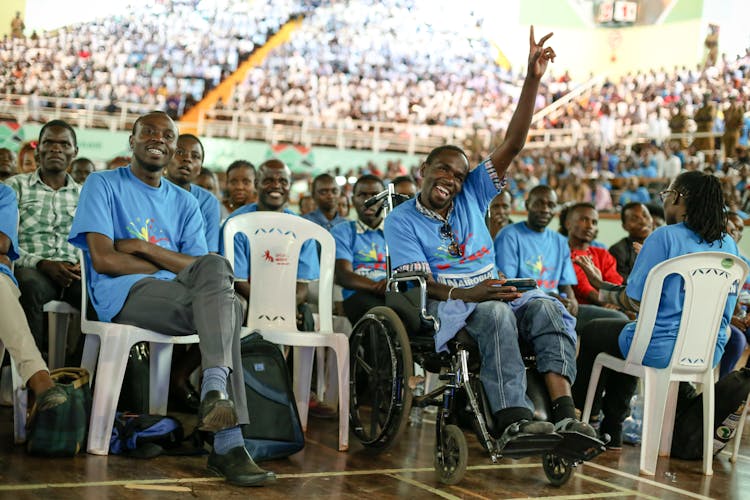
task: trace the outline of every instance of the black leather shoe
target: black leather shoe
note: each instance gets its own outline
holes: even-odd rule
[[[198,429],[203,431],[214,432],[233,427],[239,425],[238,418],[234,408],[233,402],[229,399],[227,394],[217,390],[213,390],[208,392],[200,404],[198,415],[199,417]]]
[[[195,414],[198,412],[200,405],[200,394],[188,385],[183,386],[175,385],[174,387],[170,384],[169,407],[175,411]]]
[[[275,474],[259,467],[253,460],[243,445],[230,449],[226,454],[217,454],[213,450],[209,456],[207,467],[212,472],[225,478],[228,483],[238,486],[260,486],[266,482],[276,480]]]

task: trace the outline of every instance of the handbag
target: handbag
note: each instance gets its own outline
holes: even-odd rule
[[[29,429],[27,444],[27,450],[30,454],[56,457],[73,456],[85,447],[91,407],[91,391],[89,383],[89,372],[83,368],[59,368],[50,372],[50,376],[55,384],[63,388],[67,396],[67,402],[44,411],[36,411],[36,405],[32,410],[28,425]]]

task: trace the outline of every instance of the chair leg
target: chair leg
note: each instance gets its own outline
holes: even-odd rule
[[[665,408],[664,418],[662,424],[659,452],[659,456],[670,456],[672,439],[674,428],[674,424],[676,409],[679,382],[675,381],[672,381],[669,386],[667,397],[667,402]]]
[[[350,374],[349,355],[349,344],[346,337],[335,334],[336,336],[331,347],[335,354],[336,358],[336,369],[338,376],[339,421],[339,451],[348,451],[349,421],[349,378]]]
[[[88,453],[99,455],[107,455],[109,451],[109,446],[116,409],[128,358],[129,351],[134,343],[128,334],[120,331],[114,331],[101,339],[97,378],[94,388],[87,449]]]
[[[744,408],[741,416],[739,424],[734,437],[733,448],[732,454],[730,458],[730,462],[735,463],[738,455],[743,432],[748,412],[748,401],[746,400],[744,404]]]
[[[712,374],[707,377],[709,379],[703,385],[703,432],[704,436],[703,449],[703,467],[704,475],[709,476],[713,476],[713,470],[712,466],[713,460],[714,413],[715,398],[714,391],[713,376]]]
[[[294,346],[293,376],[295,397],[303,432],[306,432],[309,406],[310,388],[313,359],[315,354],[315,347],[302,347]]]
[[[67,335],[69,324],[70,314],[62,313],[48,312],[48,321],[49,331],[48,335],[49,345],[49,369],[59,368],[65,366],[65,358],[67,342]]]
[[[669,380],[654,374],[647,370],[644,379],[644,410],[642,432],[642,438],[640,458],[640,470],[641,474],[653,476],[655,472],[662,425],[667,401],[667,392],[669,388]]]
[[[18,372],[14,360],[10,358],[12,387],[14,431],[14,443],[21,444],[26,442],[26,417],[28,405],[28,393]]]
[[[316,380],[316,394],[319,402],[325,401],[327,394],[327,387],[326,385],[327,373],[330,369],[326,363],[326,349],[323,347],[316,347],[315,352]]]
[[[592,370],[591,376],[588,387],[582,417],[582,422],[588,423],[590,419],[593,403],[596,393],[596,391],[603,365],[595,361]]]
[[[84,341],[84,346],[81,363],[81,367],[86,369],[89,373],[90,384],[93,384],[94,377],[100,350],[100,337],[95,334],[86,334]]]
[[[151,414],[166,415],[167,409],[170,380],[171,363],[173,350],[173,344],[167,343],[150,342],[149,349],[150,364],[149,411]]]

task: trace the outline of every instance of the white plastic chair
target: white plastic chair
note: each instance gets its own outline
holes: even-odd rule
[[[19,444],[26,442],[26,417],[28,401],[27,396],[27,391],[17,370],[15,362],[11,356],[10,361],[10,368],[13,409],[14,443]],[[2,361],[5,351],[5,347],[0,340],[0,362]]]
[[[748,266],[738,257],[724,252],[699,252],[670,259],[654,267],[649,273],[645,285],[634,336],[627,358],[623,360],[601,352],[595,360],[582,417],[588,423],[602,367],[642,378],[644,387],[644,408],[640,462],[640,473],[654,476],[658,454],[667,457],[670,453],[676,405],[678,382],[686,381],[702,384],[704,439],[703,471],[705,475],[712,475],[714,411],[714,371],[712,365],[716,341],[727,300],[729,294],[738,292],[748,273]],[[685,295],[679,331],[669,366],[662,369],[645,366],[641,364],[650,341],[658,310],[664,279],[673,274],[679,274],[684,282]]]
[[[338,378],[339,408],[339,452],[348,450],[349,368],[349,346],[347,336],[341,333],[334,333],[332,319],[332,296],[335,242],[332,236],[323,228],[296,215],[273,212],[254,212],[233,217],[226,222],[224,230],[225,256],[234,266],[234,237],[236,233],[244,233],[250,242],[252,283],[248,312],[248,327],[243,329],[245,334],[250,331],[259,331],[266,340],[281,345],[294,347],[294,377],[296,402],[303,429],[307,429],[307,422],[312,366],[316,347],[330,347],[335,353]],[[320,328],[318,332],[301,332],[296,327],[296,295],[297,267],[302,244],[310,238],[320,242],[320,292],[318,296],[318,309]]]
[[[80,315],[80,310],[63,301],[52,300],[43,305],[43,311],[47,313],[48,317],[48,337],[49,341],[48,364],[50,370],[65,366],[65,357],[67,342],[67,336],[71,315]]]
[[[198,335],[180,336],[169,336],[135,326],[89,320],[87,316],[88,293],[86,283],[86,266],[83,256],[81,256],[82,283],[81,332],[86,335],[81,366],[89,371],[94,387],[87,448],[88,453],[99,455],[107,455],[118,401],[130,350],[135,343],[146,341],[150,343],[150,374],[149,413],[166,415],[173,344],[184,344],[199,343]],[[98,371],[94,380],[95,369]]]

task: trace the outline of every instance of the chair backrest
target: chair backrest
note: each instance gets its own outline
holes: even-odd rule
[[[672,372],[687,373],[700,373],[711,369],[717,337],[729,294],[738,294],[748,274],[748,266],[739,257],[723,252],[697,252],[676,257],[663,262],[653,268],[647,276],[634,336],[627,358],[625,363],[640,365],[648,347],[656,320],[664,281],[668,276],[676,274],[682,277],[684,289],[684,300],[679,329],[669,368]]]
[[[267,330],[296,330],[296,286],[299,257],[302,246],[307,240],[316,240],[320,245],[320,276],[318,302],[321,332],[332,332],[332,295],[335,253],[335,241],[328,231],[320,226],[297,215],[264,211],[243,214],[230,218],[225,224],[223,237],[226,257],[233,267],[235,260],[234,238],[236,233],[244,233],[249,241],[250,255],[245,257],[250,259],[251,288],[247,325],[250,329]]]
[[[100,332],[96,325],[97,325],[98,321],[90,320],[88,317],[88,307],[89,303],[88,296],[87,265],[87,261],[85,252],[79,249],[78,252],[81,271],[81,305],[80,309],[81,323],[81,331],[84,333],[95,333]]]

